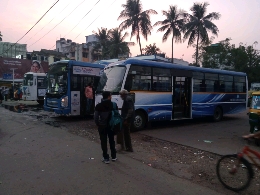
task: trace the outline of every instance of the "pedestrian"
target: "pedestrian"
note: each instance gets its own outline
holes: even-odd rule
[[[92,83],[90,83],[86,86],[85,90],[86,104],[86,114],[90,114],[91,109],[92,105],[93,97],[93,87]]]
[[[2,93],[2,89],[0,89],[0,105],[2,103],[3,99]]]
[[[117,135],[117,143],[121,145],[121,150],[124,150],[129,152],[133,152],[132,144],[131,142],[130,129],[134,119],[134,103],[132,99],[128,94],[128,91],[124,89],[119,92],[120,96],[123,101],[122,109],[121,111],[121,115],[123,119],[123,126],[122,131],[120,131]]]
[[[101,102],[102,103],[97,104],[95,108],[94,117],[95,123],[98,127],[101,143],[101,148],[103,152],[103,162],[107,164],[109,164],[110,157],[109,156],[107,152],[107,137],[109,140],[109,142],[111,153],[112,162],[117,160],[116,155],[115,143],[114,136],[114,132],[110,129],[112,128],[108,125],[111,117],[111,113],[113,109],[113,104],[111,100],[111,92],[105,90],[102,94],[103,98]],[[115,109],[118,109],[117,105]]]
[[[9,89],[7,87],[4,91],[4,96],[6,102],[8,99],[9,93]]]

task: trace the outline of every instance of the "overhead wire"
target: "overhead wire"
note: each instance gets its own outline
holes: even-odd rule
[[[77,24],[77,25],[76,24],[64,37],[65,39],[66,37],[71,31],[75,29],[75,27],[82,21],[82,19],[86,17],[94,8],[100,1],[101,0],[98,0],[90,10],[91,11],[87,12],[88,13],[84,15]],[[48,49],[51,50],[52,48],[56,46],[56,42],[51,48]]]
[[[89,24],[86,29],[85,29],[75,37],[75,39],[79,37],[82,33],[84,31],[87,29],[88,29],[88,27],[90,27],[101,15],[105,13],[105,10],[104,12],[100,12],[102,13],[97,17]],[[110,10],[108,8],[109,8],[114,4],[116,0],[114,0],[110,5],[109,7],[105,9]]]
[[[7,52],[9,51],[9,49],[16,45],[19,41],[23,39],[33,28],[37,25],[48,12],[60,1],[58,0],[41,16],[41,17],[27,32],[17,41],[16,42],[16,43],[10,46],[6,51],[2,53],[2,55]]]
[[[59,14],[55,15],[51,20],[38,31],[31,37],[26,41],[26,42],[30,41],[33,37],[43,30],[46,26],[50,24],[56,17],[57,16],[62,13],[71,3],[73,1],[70,1],[61,11],[60,13],[59,11]]]
[[[84,18],[89,14],[100,1],[101,0],[98,0],[90,10],[86,13],[74,27],[65,35],[65,37],[73,30],[77,27]]]
[[[43,38],[53,30],[60,24],[69,16],[83,3],[86,1],[84,0],[82,2],[75,7],[72,11],[73,12],[71,12],[66,16],[57,24],[49,31],[45,34],[39,39],[29,46],[30,47],[39,41]]]

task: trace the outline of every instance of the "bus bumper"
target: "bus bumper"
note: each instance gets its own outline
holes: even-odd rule
[[[70,115],[70,109],[68,108],[56,108],[44,106],[44,110],[49,112],[53,112],[59,115]]]

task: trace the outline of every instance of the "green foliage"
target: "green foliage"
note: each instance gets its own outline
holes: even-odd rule
[[[119,28],[116,28],[108,30],[105,28],[101,27],[97,32],[93,31],[96,37],[97,41],[88,43],[88,45],[93,47],[92,52],[92,56],[94,60],[105,59],[118,58],[119,53],[120,54],[129,54],[130,52],[129,46],[133,46],[135,44],[132,42],[126,42],[124,41],[129,34],[127,32],[123,33]]]
[[[156,45],[156,43],[153,43],[153,45],[149,44],[148,47],[146,44],[146,47],[141,50],[145,52],[145,55],[154,55],[161,52],[160,50]]]
[[[148,39],[148,35],[151,35],[152,26],[151,24],[150,15],[153,14],[157,14],[157,12],[156,11],[151,9],[143,11],[142,5],[140,0],[127,0],[126,4],[122,4],[123,9],[124,8],[121,12],[118,18],[119,21],[120,19],[124,20],[119,26],[121,30],[125,30],[131,27],[131,38],[135,35],[138,43],[139,43],[139,48],[142,56],[142,52],[140,38],[140,34],[142,34],[146,41]]]
[[[184,17],[186,13],[182,10],[178,10],[177,6],[170,6],[169,10],[167,11],[162,10],[163,15],[166,17],[163,21],[159,21],[154,24],[154,26],[162,26],[156,31],[159,32],[165,32],[162,39],[163,42],[167,41],[167,40],[171,33],[172,35],[172,57],[171,61],[173,64],[173,46],[174,38],[176,43],[177,43],[182,41],[181,34],[182,29],[185,23],[185,17]]]
[[[252,45],[247,45],[242,43],[237,47],[236,47],[230,43],[231,38],[224,39],[225,40],[202,49],[202,63],[203,67],[212,68],[218,68],[243,72],[247,73],[248,77],[249,83],[254,82],[260,82],[260,54],[258,50],[254,49],[254,45],[258,43],[256,42]]]
[[[208,5],[210,4],[206,3],[194,3],[190,10],[193,13],[184,15],[188,18],[188,22],[183,26],[184,35],[183,39],[188,41],[188,46],[192,45],[196,42],[196,47],[195,58],[196,64],[198,64],[199,48],[199,44],[203,45],[204,44],[209,44],[210,40],[207,32],[211,32],[213,35],[217,36],[219,31],[217,27],[212,21],[213,20],[217,20],[220,18],[220,14],[216,12],[212,12],[206,15]]]

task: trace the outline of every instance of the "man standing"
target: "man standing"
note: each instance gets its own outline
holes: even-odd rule
[[[119,92],[120,96],[123,101],[123,107],[122,105],[121,115],[124,121],[123,124],[123,129],[117,136],[117,143],[121,144],[121,149],[125,149],[126,151],[133,152],[132,144],[131,142],[130,131],[131,125],[134,119],[134,103],[131,97],[129,96],[128,95],[128,91],[124,89]]]
[[[92,85],[93,87],[92,83],[90,83],[86,86],[85,90],[86,104],[86,114],[90,114],[92,104],[93,98],[93,92]]]
[[[111,93],[107,91],[104,91],[102,95],[103,97],[101,103],[97,104],[95,108],[94,117],[95,123],[98,127],[101,142],[101,146],[103,153],[103,162],[107,164],[109,164],[109,156],[107,152],[107,137],[109,138],[109,142],[110,146],[112,161],[116,161],[117,160],[116,155],[115,143],[114,138],[114,132],[110,129],[112,128],[108,125],[111,117],[111,113],[113,109],[113,104],[111,101]]]

